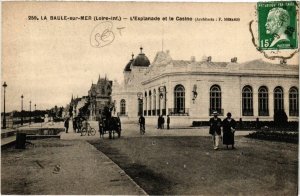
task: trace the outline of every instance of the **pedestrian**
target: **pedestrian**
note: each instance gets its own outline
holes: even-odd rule
[[[157,129],[160,129],[161,127],[161,116],[159,114],[158,118]]]
[[[140,115],[139,121],[140,127],[140,133],[143,134],[145,133],[145,117],[144,119],[143,115]]]
[[[73,123],[72,121],[73,126],[73,130],[76,134],[77,124],[77,117],[76,117],[74,118],[73,119]]]
[[[66,129],[66,133],[68,133],[69,123],[69,117],[67,117],[64,123],[64,125]]]
[[[170,129],[170,125],[169,127],[170,123],[170,118],[168,114],[167,116],[167,129]]]
[[[104,119],[105,130],[108,130],[109,128],[112,115],[112,108],[110,107],[110,103],[108,102],[104,108],[102,112],[102,116],[104,116],[104,118],[105,120]]]
[[[221,134],[221,124],[222,122],[220,118],[218,118],[218,112],[216,111],[214,111],[213,114],[214,117],[210,118],[209,123],[210,125],[209,134],[213,135],[212,136],[213,143],[214,149],[214,150],[218,150],[219,149],[219,145]]]
[[[222,124],[223,128],[223,144],[226,145],[228,150],[228,145],[232,145],[232,149],[235,149],[234,144],[234,136],[236,125],[236,121],[232,118],[230,117],[232,116],[230,112],[228,113],[227,114],[227,118],[224,119]]]
[[[164,129],[164,126],[165,120],[162,114],[161,119],[161,128]]]
[[[82,117],[80,116],[78,116],[77,123],[77,133],[81,132],[82,124]]]

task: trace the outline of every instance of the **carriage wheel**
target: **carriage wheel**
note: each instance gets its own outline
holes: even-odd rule
[[[81,131],[81,136],[85,136],[87,132],[86,128],[82,128]]]
[[[96,130],[93,128],[91,128],[90,133],[93,137],[96,133]]]
[[[109,139],[112,139],[112,131],[109,131]]]

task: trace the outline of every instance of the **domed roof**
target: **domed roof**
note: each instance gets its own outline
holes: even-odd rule
[[[150,62],[146,55],[142,52],[143,48],[141,46],[140,50],[141,50],[140,54],[136,57],[132,63],[133,66],[148,67],[150,64]]]
[[[124,69],[124,71],[131,71],[130,65],[131,67],[131,65],[134,60],[133,56],[134,58],[134,54],[132,54],[132,58],[127,64]]]

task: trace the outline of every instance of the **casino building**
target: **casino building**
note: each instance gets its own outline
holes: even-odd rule
[[[260,121],[272,121],[275,112],[281,110],[285,110],[289,121],[298,121],[299,105],[298,107],[299,74],[298,65],[289,65],[283,62],[282,64],[272,64],[259,59],[241,63],[240,64],[235,56],[227,62],[217,62],[213,61],[212,56],[204,57],[199,61],[193,56],[188,60],[174,60],[171,56],[169,51],[158,51],[151,64],[147,57],[143,52],[143,48],[140,48],[140,52],[134,59],[134,55],[126,65],[124,69],[124,80],[123,84],[113,85],[112,98],[116,106],[116,110],[122,121],[137,122],[138,116],[142,114],[145,116],[147,124],[156,124],[158,115],[170,115],[172,125],[186,126],[191,125],[193,121],[207,121],[211,116],[213,111],[218,111],[221,118],[225,118],[227,112],[231,112],[235,119],[241,119],[244,121],[255,121],[258,117]]]

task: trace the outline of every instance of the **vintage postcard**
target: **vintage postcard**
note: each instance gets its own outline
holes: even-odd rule
[[[1,75],[2,79],[1,104],[1,194],[9,195],[213,195],[298,195],[299,67],[299,3],[294,1],[251,2],[247,3],[155,2],[68,2],[60,1],[44,2],[8,1],[2,3]]]

